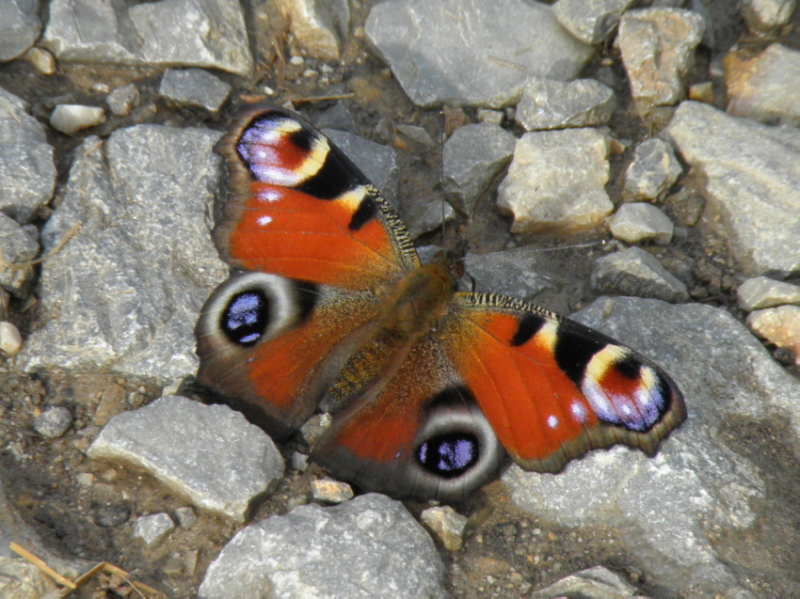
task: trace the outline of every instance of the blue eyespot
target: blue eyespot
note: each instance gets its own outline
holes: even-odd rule
[[[467,432],[453,432],[435,436],[425,441],[417,448],[416,455],[417,460],[423,468],[433,474],[446,478],[454,478],[462,475],[474,466],[479,461],[479,443],[477,438],[474,434]]]
[[[250,347],[256,344],[268,327],[270,320],[270,302],[262,292],[255,290],[248,290],[233,296],[224,310],[221,319],[221,329],[232,342],[245,347]]]

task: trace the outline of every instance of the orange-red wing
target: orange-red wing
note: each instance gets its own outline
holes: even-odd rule
[[[461,386],[438,338],[428,335],[399,353],[399,368],[388,368],[386,379],[375,381],[350,406],[335,414],[333,424],[313,448],[312,458],[341,479],[400,498],[438,499],[455,499],[487,482],[497,471],[503,452],[484,417],[467,390]]]
[[[344,154],[315,129],[292,113],[279,108],[258,105],[243,110],[217,148],[226,160],[232,191],[222,219],[215,231],[217,245],[227,262],[243,269],[273,273],[295,279],[353,289],[364,289],[397,280],[403,272],[418,267],[419,263],[404,226],[378,192]]]
[[[623,443],[652,454],[663,437],[685,419],[685,407],[679,390],[664,372],[638,354],[593,330],[545,311],[501,296],[458,293],[443,332],[452,361],[506,450],[519,465],[530,470],[556,472],[567,462],[591,449]]]
[[[379,310],[377,300],[369,295],[309,284],[260,273],[244,273],[235,276],[216,290],[206,303],[197,326],[198,352],[201,362],[198,380],[218,393],[277,438],[285,438],[313,414],[325,390],[354,349],[362,340]]]

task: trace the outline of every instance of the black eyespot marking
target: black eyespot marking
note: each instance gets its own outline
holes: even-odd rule
[[[349,176],[355,168],[350,165],[349,161],[343,157],[340,150],[331,146],[323,165],[317,173],[297,187],[298,190],[319,199],[326,200],[333,200],[362,183],[356,178]]]
[[[295,281],[295,288],[297,297],[300,320],[305,320],[312,314],[319,300],[319,290],[317,285],[313,283],[300,281]]]
[[[310,152],[318,136],[312,131],[306,128],[301,128],[300,130],[290,134],[289,138],[292,144],[300,150],[306,152]]]
[[[366,224],[377,216],[378,207],[374,200],[367,195],[360,203],[358,208],[353,215],[348,226],[349,230],[354,231],[358,231]]]
[[[531,338],[537,334],[546,321],[542,318],[532,314],[526,314],[520,321],[516,332],[511,341],[511,345],[515,347],[521,346],[528,342]]]
[[[587,365],[593,356],[608,344],[604,341],[599,341],[582,334],[571,331],[564,327],[559,327],[555,349],[555,356],[557,364],[576,385],[580,386]]]
[[[642,365],[638,360],[631,355],[626,355],[623,360],[614,363],[615,369],[623,376],[631,380],[637,380],[640,376]]]
[[[423,468],[432,474],[445,478],[454,478],[462,475],[478,463],[480,456],[479,442],[477,436],[470,432],[450,432],[434,436],[424,442],[416,449],[416,459]]]
[[[234,343],[246,347],[251,347],[256,344],[268,327],[271,315],[271,302],[263,292],[256,290],[247,290],[232,296],[222,313],[220,326],[225,335]]]

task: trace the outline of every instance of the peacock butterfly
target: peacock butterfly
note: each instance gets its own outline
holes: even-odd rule
[[[311,457],[341,479],[400,498],[453,500],[479,487],[496,474],[506,454],[527,471],[558,472],[568,461],[594,449],[622,443],[654,455],[660,441],[686,418],[685,405],[675,382],[648,360],[598,332],[533,305],[501,295],[457,292],[454,271],[445,259],[422,265],[405,227],[381,195],[347,157],[317,130],[287,109],[254,104],[243,109],[217,147],[227,165],[231,194],[213,234],[221,256],[235,269],[207,300],[196,328],[200,365],[198,380],[250,416],[277,440],[288,438],[322,405],[334,414],[332,424],[312,447]]]

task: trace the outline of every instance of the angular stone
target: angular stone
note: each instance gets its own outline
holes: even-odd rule
[[[226,277],[227,267],[222,264],[210,238],[212,204],[219,180],[219,158],[211,151],[220,133],[207,130],[145,125],[115,131],[106,142],[90,136],[78,149],[60,205],[43,228],[41,240],[45,254],[66,238],[70,241],[41,267],[39,314],[43,326],[32,333],[16,362],[31,370],[56,367],[85,372],[115,371],[129,377],[142,377],[164,382],[195,372],[197,364],[193,331],[202,305],[211,289]]]
[[[42,25],[38,15],[39,11],[39,0],[4,0],[0,5],[0,62],[10,61],[21,55],[33,45],[41,33]]]
[[[97,64],[188,66],[216,68],[248,77],[254,65],[241,6],[237,0],[163,0],[130,5],[112,0],[53,0],[50,6],[50,17],[42,42],[43,46],[52,51],[61,62]]]
[[[655,200],[661,198],[677,180],[682,173],[682,169],[670,145],[660,138],[651,138],[638,145],[635,151],[633,160],[626,171],[623,194],[626,199],[641,200]]]
[[[609,224],[610,231],[614,237],[630,244],[634,244],[644,241],[651,240],[661,245],[668,245],[673,238],[674,225],[667,215],[658,208],[652,205],[644,203],[631,203],[622,205],[612,217]]]
[[[698,14],[687,10],[670,8],[646,8],[627,11],[620,21],[618,40],[623,62],[630,82],[631,93],[640,112],[645,114],[655,106],[676,104],[685,97],[684,81],[694,64],[694,50],[702,39],[705,28],[704,19]]]
[[[141,540],[149,549],[158,546],[169,533],[175,529],[175,524],[168,514],[164,513],[158,513],[147,516],[143,516],[136,519],[133,526],[133,538]]]
[[[591,55],[592,50],[568,34],[557,22],[550,7],[538,3],[521,0],[499,0],[494,2],[451,0],[432,2],[425,0],[390,0],[374,6],[364,27],[367,37],[390,67],[408,96],[416,105],[428,107],[446,103],[453,105],[473,104],[496,107],[515,103],[528,77],[533,76],[561,80],[575,78]]]
[[[539,273],[538,265],[542,254],[538,249],[525,247],[515,249],[484,254],[469,253],[465,256],[464,264],[466,271],[475,284],[475,290],[479,292],[504,294],[521,299],[525,299],[536,295],[545,289],[552,286],[552,282],[546,276]]]
[[[621,16],[633,0],[560,0],[553,5],[556,16],[561,24],[577,38],[585,43],[593,45],[609,40],[615,32]]]
[[[594,129],[584,128],[564,130],[526,133],[517,143],[508,173],[498,190],[498,208],[515,216],[511,232],[529,234],[544,230],[573,231],[597,226],[612,212],[613,206],[605,190],[609,172],[608,155],[608,141],[605,135]]]
[[[139,102],[139,93],[138,89],[134,83],[130,83],[116,88],[107,95],[106,102],[112,114],[119,116],[127,116],[133,106]]]
[[[772,44],[767,49],[749,60],[744,53],[731,52],[725,59],[725,74],[726,90],[729,101],[726,111],[731,115],[740,116],[770,124],[784,123],[791,124],[800,124],[800,102],[798,102],[798,90],[800,90],[800,51],[794,50],[780,44]]]
[[[210,112],[217,113],[230,95],[231,86],[210,73],[200,69],[168,69],[164,72],[159,89],[159,95],[177,103],[198,106],[204,108]]]
[[[0,285],[12,294],[22,297],[26,295],[34,273],[32,262],[37,256],[39,251],[39,245],[16,221],[0,212]]]
[[[760,276],[745,281],[737,290],[737,296],[739,305],[742,310],[749,311],[773,307],[785,304],[800,305],[800,286]]]
[[[298,507],[285,516],[273,516],[243,529],[233,538],[209,567],[198,594],[201,599],[263,596],[265,589],[274,597],[344,597],[355,599],[381,596],[394,598],[446,597],[443,584],[444,567],[431,539],[400,503],[378,494],[367,494],[338,506],[325,508],[312,504]]]
[[[222,405],[207,406],[179,396],[165,396],[143,408],[117,415],[105,426],[87,452],[92,459],[121,461],[145,470],[166,485],[189,497],[195,506],[243,522],[253,506],[274,488],[284,471],[283,459],[271,439],[259,428],[247,422],[242,414]]]
[[[800,270],[800,182],[800,131],[792,128],[771,128],[743,119],[732,117],[710,106],[694,102],[682,102],[665,131],[686,162],[704,174],[707,204],[704,219],[714,226],[723,228],[721,232],[746,274],[754,276],[772,271],[781,277]]]
[[[55,584],[49,579],[39,567],[25,560],[6,557],[0,557],[0,596],[9,599],[35,599],[52,596],[59,591]],[[0,17],[2,17],[2,10],[0,10]]]
[[[442,154],[443,187],[449,201],[461,213],[468,216],[472,215],[476,202],[487,189],[491,182],[508,163],[513,153],[517,139],[509,132],[496,125],[482,124],[474,124],[458,128],[444,144]]]
[[[530,597],[589,597],[599,599],[614,599],[628,597],[639,597],[640,593],[620,575],[602,566],[596,566],[581,571],[566,577],[548,586],[534,592]]]
[[[283,13],[289,24],[290,31],[294,37],[294,42],[302,49],[305,56],[328,61],[337,61],[340,57],[341,39],[348,33],[350,17],[348,3],[343,0],[320,2],[313,0],[278,0],[275,5]]]
[[[444,546],[449,551],[457,551],[461,549],[463,542],[463,535],[464,529],[468,521],[467,517],[457,513],[451,506],[436,506],[423,511],[421,515],[421,520],[439,539]]]
[[[747,326],[760,337],[779,348],[788,349],[793,355],[796,364],[800,365],[800,306],[789,305],[754,311],[747,316]]]
[[[607,124],[616,106],[616,99],[612,89],[593,79],[583,79],[567,82],[543,79],[531,79],[525,87],[520,101],[517,107],[516,121],[528,131],[576,127],[598,126]]]
[[[0,87],[0,210],[20,223],[27,223],[32,219],[37,208],[47,203],[52,198],[55,186],[56,174],[52,148],[47,142],[43,126],[27,112],[29,108],[27,103]]]
[[[752,31],[766,34],[774,32],[788,23],[796,7],[796,0],[744,0],[741,4],[740,11],[748,26]]]
[[[640,248],[634,247],[605,256],[597,260],[591,275],[592,288],[599,293],[659,299],[668,302],[686,302],[689,298],[688,290],[682,282],[663,268],[656,258]]]

